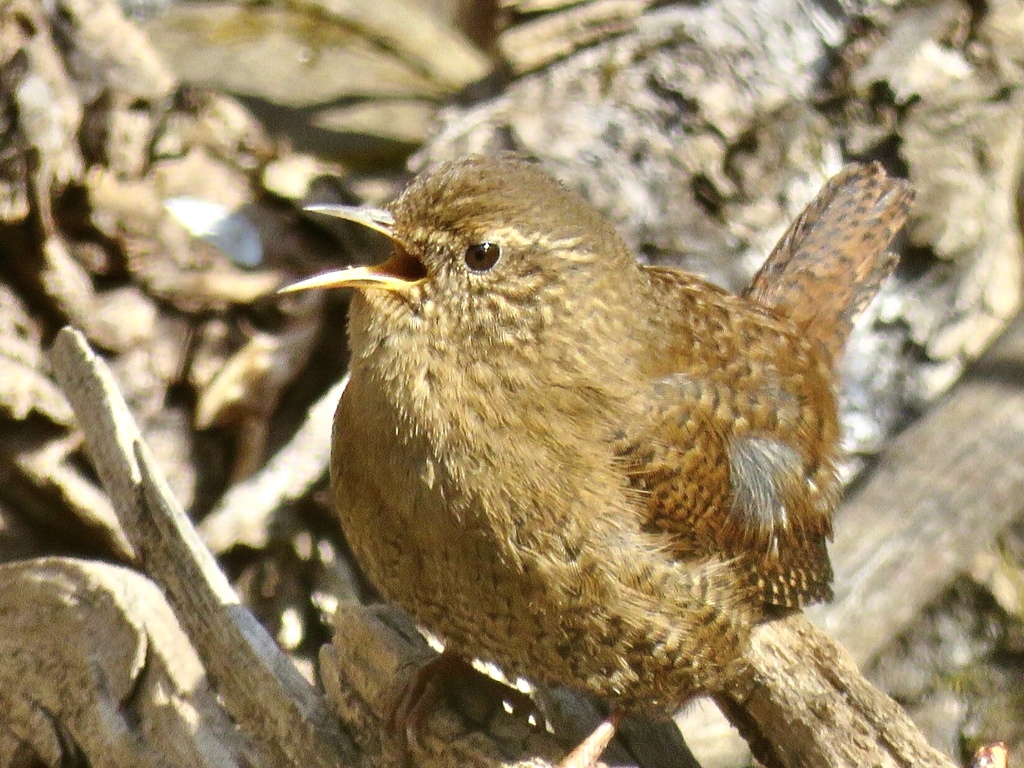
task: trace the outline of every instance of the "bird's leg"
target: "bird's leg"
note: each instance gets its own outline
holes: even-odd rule
[[[394,686],[388,695],[383,714],[384,723],[388,732],[397,737],[400,750],[405,758],[404,763],[409,765],[412,748],[420,746],[419,735],[425,721],[440,700],[442,693],[437,677],[443,674],[447,661],[444,654],[430,660],[417,669],[409,678]]]
[[[614,711],[602,722],[558,764],[557,768],[593,768],[596,764],[614,736],[621,718],[619,713]]]
[[[400,741],[400,749],[408,755],[413,747],[419,750],[422,727],[442,698],[449,697],[457,691],[470,689],[479,699],[487,702],[487,717],[491,716],[499,706],[508,705],[513,715],[523,719],[533,718],[542,727],[544,723],[543,716],[532,698],[527,694],[490,677],[476,669],[468,659],[454,652],[444,651],[421,666],[405,681],[396,687],[389,699],[384,712],[385,725]]]

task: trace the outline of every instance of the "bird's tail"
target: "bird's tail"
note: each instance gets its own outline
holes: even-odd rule
[[[890,177],[878,163],[848,165],[829,181],[789,228],[751,282],[744,295],[789,317],[812,339],[817,341],[833,366],[841,354],[856,316],[875,295],[883,281],[895,268],[896,256],[887,249],[892,239],[904,224],[914,195],[908,182]]]

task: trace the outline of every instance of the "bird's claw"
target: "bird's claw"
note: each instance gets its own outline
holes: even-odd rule
[[[472,707],[483,717],[471,717],[478,722],[485,722],[501,707],[517,718],[531,723],[534,727],[543,728],[545,721],[543,713],[529,694],[498,681],[475,668],[466,658],[454,653],[444,652],[422,665],[392,691],[384,708],[383,719],[386,729],[397,739],[406,764],[410,763],[412,753],[422,749],[421,737],[424,725],[442,698],[451,698],[458,692],[472,691],[474,703],[485,702],[484,706]]]

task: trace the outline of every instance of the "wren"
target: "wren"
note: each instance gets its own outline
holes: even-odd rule
[[[395,253],[383,264],[331,272],[286,288],[354,287],[348,329],[352,375],[336,413],[331,471],[335,506],[355,556],[381,592],[446,641],[446,652],[492,660],[511,675],[588,692],[607,700],[614,714],[565,764],[582,765],[597,759],[622,712],[668,714],[696,695],[724,689],[752,628],[775,612],[830,598],[832,573],[826,547],[839,494],[836,367],[854,318],[894,267],[887,246],[905,221],[912,191],[876,165],[850,165],[831,181],[791,227],[742,296],[731,294],[688,272],[638,264],[610,223],[578,196],[523,160],[504,155],[447,162],[418,176],[387,209],[314,208],[368,225],[392,240]]]

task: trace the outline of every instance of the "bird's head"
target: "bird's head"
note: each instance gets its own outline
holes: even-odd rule
[[[439,165],[415,178],[401,196],[384,209],[315,206],[311,210],[358,222],[388,237],[394,245],[393,255],[382,264],[350,268],[319,275],[286,287],[283,291],[345,287],[357,289],[350,320],[353,352],[359,356],[361,343],[380,343],[385,336],[414,335],[429,344],[454,344],[471,357],[543,342],[553,329],[558,337],[600,343],[600,336],[609,332],[601,320],[616,310],[621,313],[631,281],[640,270],[610,223],[581,198],[530,163],[512,156],[492,157],[476,156]]]

